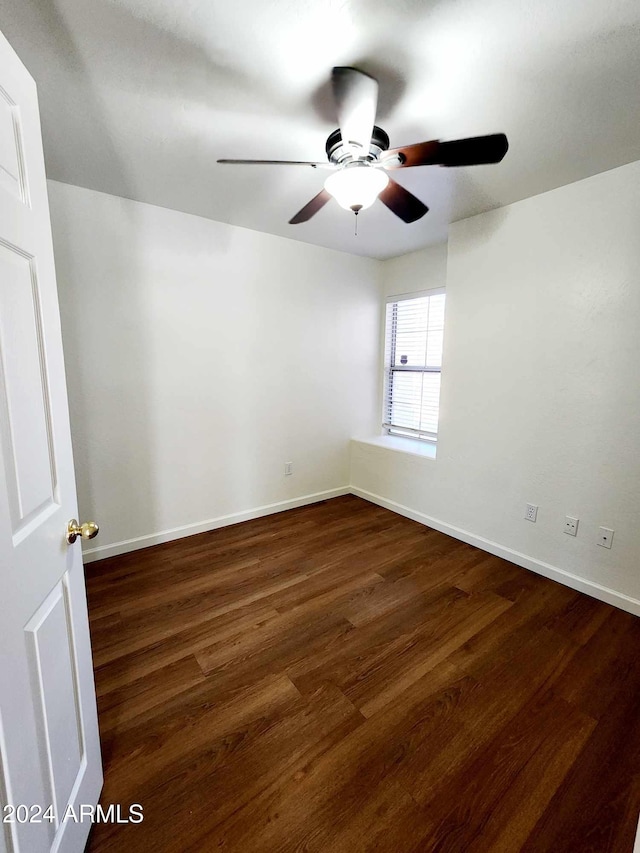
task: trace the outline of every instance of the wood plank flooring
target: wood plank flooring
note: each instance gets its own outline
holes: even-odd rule
[[[142,803],[145,821],[138,825],[95,824],[87,850],[165,853],[285,853],[289,851],[423,853],[631,853],[640,805],[640,620],[632,616],[355,497],[348,496],[88,565],[88,592],[105,774],[102,805]]]

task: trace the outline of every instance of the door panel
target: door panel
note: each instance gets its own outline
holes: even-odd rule
[[[0,187],[20,201],[27,202],[28,196],[26,177],[24,171],[24,158],[19,107],[14,102],[4,88],[0,85]]]
[[[34,261],[12,247],[0,243],[0,277],[6,284],[0,290],[0,357],[3,361],[0,376],[0,403],[4,410],[2,438],[5,459],[9,461],[7,469],[14,542],[20,541],[20,534],[28,524],[47,512],[54,502],[55,474],[42,332],[39,305],[38,281]]]
[[[81,714],[78,703],[77,675],[71,622],[69,616],[68,589],[65,578],[51,593],[25,629],[31,652],[33,694],[39,699],[40,723],[40,740],[46,754],[50,800],[56,807],[56,816],[62,815],[71,798],[72,792],[81,769],[84,751],[82,737]]]

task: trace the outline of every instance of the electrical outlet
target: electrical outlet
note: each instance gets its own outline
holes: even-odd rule
[[[285,476],[289,476],[293,474],[293,463],[291,462],[286,462],[284,468],[284,472]]]
[[[537,519],[537,515],[538,507],[537,505],[530,504],[526,504],[525,515],[524,517],[525,519],[535,523]]]
[[[599,527],[599,535],[597,540],[597,544],[602,547],[609,549],[612,547],[612,542],[614,534],[614,530],[604,527]]]
[[[564,532],[571,536],[577,536],[578,525],[579,523],[579,519],[574,517],[566,516],[565,519],[565,523]]]

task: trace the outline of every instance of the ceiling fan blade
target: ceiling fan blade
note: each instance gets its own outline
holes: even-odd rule
[[[342,140],[344,145],[353,149],[354,153],[361,152],[368,154],[376,115],[378,96],[378,82],[372,77],[354,68],[346,67],[334,67],[332,74],[332,85]]]
[[[225,164],[260,165],[286,165],[309,166],[316,168],[327,168],[331,169],[335,168],[334,164],[327,162],[297,161],[271,160],[258,160],[236,159],[218,159],[216,163]]]
[[[390,178],[387,187],[379,194],[378,198],[396,215],[406,223],[411,223],[419,219],[428,212],[428,207],[419,199],[399,184]]]
[[[296,214],[289,222],[289,224],[297,224],[308,221],[312,217],[333,197],[324,189],[323,189]]]
[[[508,149],[508,141],[505,134],[500,133],[484,136],[444,142],[436,140],[414,144],[384,152],[383,163],[386,158],[400,157],[400,161],[396,165],[391,163],[388,168],[395,168],[425,165],[438,165],[450,167],[497,163],[503,159]]]

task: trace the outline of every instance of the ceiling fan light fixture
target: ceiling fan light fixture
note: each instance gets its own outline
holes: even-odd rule
[[[384,171],[374,168],[366,163],[352,163],[329,176],[325,182],[324,187],[344,209],[358,212],[371,206],[382,191],[389,184],[389,177]]]

